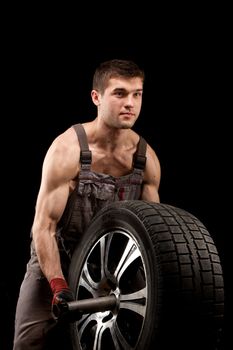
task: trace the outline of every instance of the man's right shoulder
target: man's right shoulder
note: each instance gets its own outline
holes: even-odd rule
[[[79,148],[79,144],[78,140],[77,135],[73,127],[71,126],[62,133],[59,134],[53,141],[50,147],[50,148],[62,151],[68,152],[73,152],[74,147],[75,149]]]

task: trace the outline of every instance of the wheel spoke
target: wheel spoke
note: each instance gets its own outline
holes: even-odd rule
[[[95,334],[94,344],[93,349],[96,350],[101,350],[101,342],[103,334],[104,329],[105,328],[98,325],[97,326]]]
[[[86,261],[84,266],[82,275],[80,279],[80,283],[78,283],[93,295],[93,296],[95,295],[94,291],[98,288],[98,284],[94,282],[94,281],[90,275],[89,271],[88,270],[87,261]]]
[[[127,301],[129,300],[133,301],[134,300],[139,300],[147,297],[147,287],[141,289],[136,292],[128,294],[123,294],[120,296],[120,300],[121,302],[127,300]]]
[[[96,316],[95,314],[91,314],[89,315],[84,315],[82,319],[80,321],[79,319],[78,326],[81,322],[81,325],[79,329],[79,335],[80,339],[81,339],[85,330],[91,322],[96,321]],[[85,319],[84,323],[83,320],[83,319]]]
[[[106,236],[105,236],[100,239],[100,255],[101,259],[100,263],[101,269],[101,278],[104,278],[108,273],[108,261],[110,248],[113,235],[114,234],[110,234]]]
[[[135,261],[140,255],[140,252],[133,240],[129,239],[129,240],[124,251],[116,269],[114,273],[115,276],[118,280],[119,281],[122,275],[131,263]]]
[[[130,302],[125,302],[121,304],[120,308],[122,309],[124,309],[122,308],[127,309],[136,313],[139,315],[140,315],[144,317],[146,312],[146,305],[141,305],[136,303]]]

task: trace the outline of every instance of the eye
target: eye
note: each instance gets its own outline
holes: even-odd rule
[[[116,92],[117,97],[118,96],[122,96],[124,94],[121,92]]]
[[[116,91],[115,94],[116,96],[121,97],[125,96],[125,93],[122,91]]]
[[[141,97],[142,96],[142,92],[137,92],[133,95],[136,97]]]

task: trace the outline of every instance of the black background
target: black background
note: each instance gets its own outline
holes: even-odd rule
[[[40,16],[35,10],[29,15],[17,16],[17,8],[12,19],[10,11],[4,31],[3,55],[2,124],[2,206],[2,235],[3,239],[1,253],[1,300],[3,307],[3,337],[11,350],[15,306],[26,263],[29,257],[30,229],[32,223],[37,192],[39,188],[42,162],[46,151],[53,139],[72,124],[92,120],[97,114],[90,97],[92,78],[95,68],[101,61],[113,58],[123,58],[135,60],[146,72],[142,111],[134,129],[142,135],[155,150],[161,162],[162,174],[160,193],[161,202],[183,208],[197,216],[205,225],[213,237],[221,259],[225,277],[227,276],[227,259],[226,238],[229,233],[228,194],[230,190],[228,179],[230,140],[228,119],[231,114],[229,110],[230,93],[229,89],[230,49],[228,38],[228,21],[224,17],[227,11],[222,13],[216,8],[213,14],[208,10],[192,13],[188,10],[184,17],[172,12],[164,12],[162,18],[157,12],[149,18],[140,13],[135,17],[124,12],[114,19],[110,16],[95,20],[85,17],[89,21],[87,27],[77,26],[83,14],[70,17],[65,14],[42,11]],[[225,278],[227,304],[229,286]],[[142,19],[150,24],[148,28],[142,25]]]

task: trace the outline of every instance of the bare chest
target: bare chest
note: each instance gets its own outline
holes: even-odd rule
[[[118,154],[103,152],[94,152],[96,151],[92,152],[92,164],[91,169],[96,172],[102,173],[110,175],[117,177],[122,176],[129,174],[132,170],[132,152],[116,153]]]

